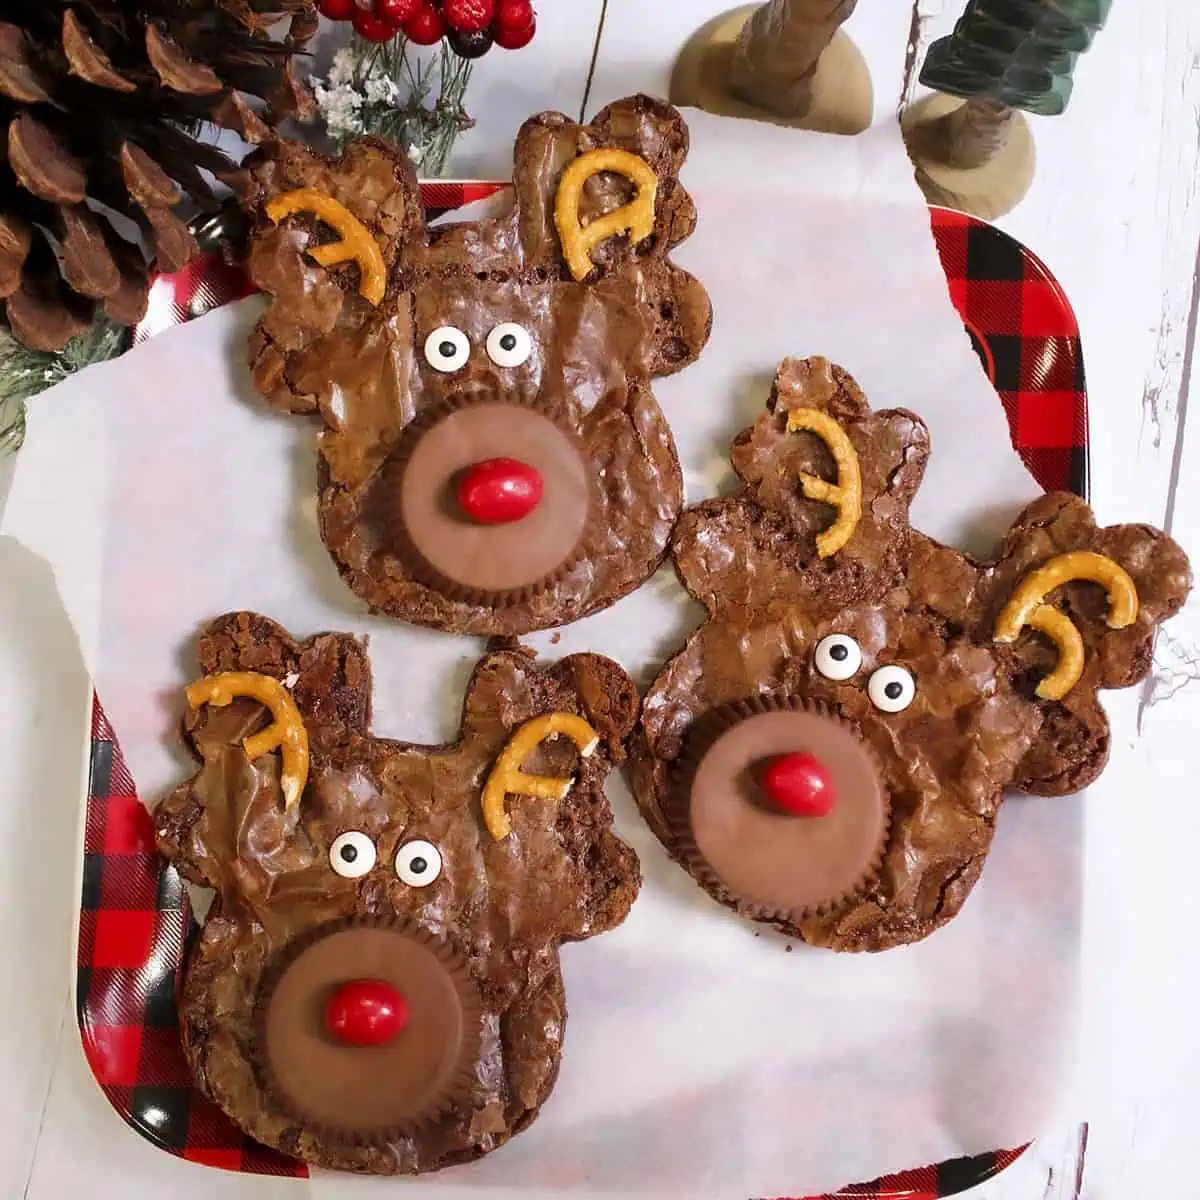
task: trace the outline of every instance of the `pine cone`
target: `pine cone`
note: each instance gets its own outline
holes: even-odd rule
[[[125,217],[127,233],[137,229],[162,270],[177,271],[197,250],[187,225],[173,211],[185,193],[206,212],[220,205],[203,171],[238,190],[242,171],[225,153],[193,136],[204,121],[235,131],[252,144],[289,114],[312,115],[311,97],[293,76],[293,55],[303,49],[318,27],[313,0],[5,0],[0,6],[0,255],[0,306],[16,338],[34,349],[58,349],[92,322],[97,304],[117,323],[134,324],[145,313],[148,267],[141,249],[113,228]],[[291,22],[283,40],[271,40],[267,30],[286,18]],[[255,112],[246,96],[266,102]]]

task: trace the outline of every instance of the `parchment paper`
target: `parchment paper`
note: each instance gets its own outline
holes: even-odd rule
[[[619,830],[642,856],[646,888],[622,929],[562,952],[572,1018],[561,1077],[536,1126],[481,1163],[428,1180],[439,1197],[529,1195],[746,1197],[812,1194],[887,1171],[1020,1143],[1034,1136],[1072,1062],[1079,926],[1080,801],[1011,800],[983,879],[960,918],[922,945],[866,958],[791,947],[715,906],[668,858],[642,825],[622,783],[612,783]],[[229,608],[257,608],[303,636],[328,628],[370,634],[377,734],[433,742],[455,735],[464,679],[483,644],[368,617],[340,581],[316,534],[313,425],[268,413],[252,394],[243,364],[245,337],[261,302],[252,299],[156,337],[121,360],[69,381],[36,401],[4,528],[50,562],[101,696],[147,803],[178,781],[186,765],[173,742],[199,624]],[[685,178],[701,212],[698,231],[676,256],[710,288],[716,311],[713,339],[698,364],[655,388],[674,429],[692,500],[729,486],[727,444],[761,410],[776,362],[786,354],[823,353],[851,370],[876,406],[915,408],[932,427],[933,459],[913,516],[927,532],[983,550],[1036,488],[1011,449],[1005,419],[948,298],[926,213],[894,125],[842,140],[690,114],[694,148]],[[530,640],[551,657],[587,648],[617,657],[644,685],[699,618],[668,568],[633,596],[590,620]],[[367,1181],[317,1174],[311,1189],[324,1197],[380,1187]]]

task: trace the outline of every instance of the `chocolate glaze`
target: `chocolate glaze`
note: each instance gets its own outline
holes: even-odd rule
[[[198,774],[163,800],[155,814],[159,848],[187,879],[216,889],[216,900],[188,962],[180,1004],[185,1052],[200,1087],[255,1139],[322,1166],[387,1174],[420,1172],[474,1159],[498,1146],[533,1121],[556,1077],[566,1014],[557,946],[611,929],[625,917],[641,883],[636,855],[613,835],[603,781],[633,728],[638,705],[632,682],[614,662],[594,655],[574,655],[541,670],[519,649],[491,653],[477,665],[467,690],[461,738],[449,747],[413,746],[369,734],[371,677],[362,641],[328,633],[299,643],[265,617],[236,612],[213,622],[200,639],[201,671],[251,670],[288,680],[310,736],[311,772],[299,809],[287,812],[280,790],[278,754],[248,761],[240,742],[270,719],[259,704],[245,699],[190,715],[185,735],[200,764]],[[264,987],[298,941],[328,923],[347,919],[406,922],[453,948],[479,995],[481,1013],[470,1087],[445,1116],[381,1142],[351,1147],[281,1104],[259,1070],[257,1014]],[[529,772],[576,777],[564,802],[510,798],[513,834],[498,843],[484,829],[479,796],[488,772],[513,731],[534,715],[561,710],[583,715],[602,738],[595,753],[583,760],[566,738],[543,743],[525,762]],[[443,857],[441,874],[426,888],[404,885],[393,870],[397,848],[416,837],[434,842]],[[375,868],[359,879],[340,877],[328,866],[330,844],[351,828],[367,834],[378,848]]]
[[[1186,556],[1168,536],[1142,525],[1098,529],[1086,503],[1059,493],[1035,501],[1022,513],[990,563],[974,561],[909,529],[907,511],[928,454],[928,436],[917,417],[900,411],[872,413],[849,375],[822,359],[783,362],[765,414],[733,445],[732,460],[745,485],[737,495],[703,503],[682,516],[671,549],[684,586],[707,608],[708,619],[656,678],[647,695],[633,770],[636,798],[657,834],[677,855],[681,851],[665,813],[673,770],[697,721],[718,707],[756,697],[795,698],[832,707],[855,724],[878,761],[891,806],[891,827],[880,873],[861,895],[829,911],[798,918],[771,918],[777,928],[814,944],[848,950],[876,950],[922,938],[957,913],[982,869],[1005,787],[1053,795],[1078,790],[1097,776],[1108,754],[1108,727],[1096,693],[1102,687],[1127,687],[1146,677],[1155,628],[1181,608],[1192,583]],[[1090,549],[1112,557],[1134,576],[1141,608],[1134,625],[1116,632],[1105,626],[1106,598],[1095,584],[1071,583],[1052,596],[1080,628],[1088,652],[1084,678],[1061,703],[1037,700],[1033,688],[1055,663],[1051,644],[1027,631],[1013,647],[997,646],[990,637],[995,618],[1024,573],[1068,549]],[[863,469],[864,519],[844,550],[826,561],[816,558],[814,536],[834,519],[832,508],[803,498],[795,479],[800,468],[831,478],[832,465],[817,438],[782,432],[787,408],[817,407],[837,416],[858,451]],[[868,700],[870,672],[886,663],[901,663],[916,680],[916,698],[901,714],[881,713]],[[854,637],[863,652],[862,669],[844,683],[827,680],[814,668],[814,649],[823,637],[836,631]],[[734,905],[732,895],[710,886],[715,898]]]
[[[676,109],[639,95],[612,105],[584,127],[555,112],[534,117],[520,130],[515,149],[515,207],[505,217],[426,230],[409,161],[375,139],[359,139],[336,161],[284,142],[265,148],[256,162],[249,203],[257,215],[248,261],[249,275],[273,300],[250,341],[256,386],[273,405],[290,412],[319,412],[322,421],[317,478],[321,534],[348,585],[376,612],[456,632],[515,634],[573,620],[610,604],[639,585],[660,563],[682,502],[682,480],[671,433],[650,389],[651,378],[677,371],[695,358],[709,336],[712,308],[700,283],[671,264],[666,253],[695,227],[695,209],[676,176],[687,151],[687,128]],[[543,410],[576,438],[592,475],[595,535],[584,555],[552,583],[514,602],[441,590],[397,548],[386,518],[387,469],[413,419],[462,395]],[[618,146],[642,155],[659,175],[655,232],[635,253],[624,236],[609,240],[593,252],[599,269],[585,284],[571,280],[554,229],[553,208],[559,174],[578,153],[601,146]],[[270,196],[298,187],[312,187],[338,199],[376,235],[389,268],[388,293],[377,309],[356,294],[357,267],[319,268],[304,253],[311,241],[328,237],[312,217],[297,216],[277,228],[261,215]],[[490,362],[484,348],[488,332],[500,322],[518,322],[530,332],[535,348],[522,367],[503,369]],[[443,375],[424,361],[426,335],[442,325],[456,326],[471,340],[471,358],[460,371]],[[622,177],[605,174],[587,184],[580,213],[585,222],[628,201],[632,188]]]

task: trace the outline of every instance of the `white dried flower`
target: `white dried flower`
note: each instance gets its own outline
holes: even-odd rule
[[[349,47],[342,47],[334,55],[328,77],[328,85],[334,88],[355,82],[356,67],[353,53]]]
[[[377,104],[396,105],[400,98],[400,91],[394,80],[380,72],[372,72],[364,82],[364,91],[367,102]]]
[[[424,147],[413,144],[407,149],[407,156],[414,165],[419,165],[424,157],[425,151]]]
[[[347,83],[329,87],[318,84],[314,86],[314,95],[330,135],[336,138],[342,138],[362,132],[363,127],[358,111],[363,103],[363,97]]]

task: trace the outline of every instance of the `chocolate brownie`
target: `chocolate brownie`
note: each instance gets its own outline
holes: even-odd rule
[[[467,688],[461,738],[451,746],[416,746],[370,735],[371,674],[363,640],[329,633],[300,642],[267,618],[241,611],[213,621],[199,642],[203,678],[190,688],[185,740],[200,764],[197,773],[162,802],[155,814],[159,849],[190,881],[216,889],[214,903],[187,964],[180,1005],[185,1052],[199,1086],[254,1139],[316,1165],[381,1174],[419,1173],[480,1157],[531,1124],[553,1088],[567,1016],[558,945],[609,930],[624,920],[640,886],[635,853],[613,835],[604,778],[623,754],[639,705],[626,672],[607,658],[579,653],[542,669],[521,649],[501,649],[480,660]]]
[[[283,141],[259,153],[248,199],[254,221],[247,271],[270,302],[250,341],[253,377],[262,395],[277,409],[319,416],[317,489],[321,534],[346,583],[374,612],[454,632],[510,636],[575,620],[630,593],[660,565],[682,503],[682,477],[671,432],[651,390],[651,378],[676,372],[696,358],[711,332],[711,304],[702,286],[667,257],[695,226],[696,210],[677,178],[688,148],[687,128],[677,109],[641,95],[611,104],[587,126],[550,112],[527,120],[515,141],[514,209],[500,218],[426,228],[416,181],[406,156],[372,137],[352,141],[337,160]],[[572,268],[563,247],[579,237],[594,242]],[[355,249],[356,260],[331,247],[330,225]]]
[[[1028,505],[989,562],[976,562],[910,528],[907,513],[929,455],[928,433],[917,415],[900,410],[873,412],[848,374],[821,358],[782,363],[765,413],[733,445],[732,460],[743,485],[738,494],[702,503],[683,514],[671,547],[679,578],[707,611],[707,620],[654,680],[646,697],[632,772],[639,805],[662,842],[712,896],[740,913],[816,945],[842,950],[879,950],[923,938],[957,913],[983,869],[1005,787],[1052,796],[1079,790],[1101,773],[1110,739],[1098,692],[1145,679],[1157,626],[1180,609],[1192,584],[1187,559],[1169,536],[1140,524],[1099,529],[1082,499],[1052,493]]]

